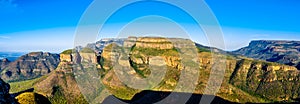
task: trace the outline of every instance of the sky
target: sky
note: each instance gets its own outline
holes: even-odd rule
[[[66,49],[73,47],[76,30],[78,23],[87,9],[94,0],[0,0],[0,51],[5,52],[17,51],[18,52],[43,51],[56,52],[58,53]],[[226,50],[235,50],[248,45],[251,40],[300,40],[300,0],[205,0],[205,1],[217,19],[223,32],[223,36],[225,41]],[[149,30],[158,31],[156,35],[160,35],[164,32],[165,35],[174,33],[184,33],[181,30],[192,33],[187,33],[192,40],[204,45],[209,45],[201,28],[198,28],[196,23],[191,16],[182,10],[173,6],[162,4],[157,4],[150,2],[140,3],[125,6],[113,14],[107,21],[97,39],[111,37],[117,37],[123,32],[124,36],[134,34],[139,32],[132,32],[136,28],[136,30],[148,30],[148,32],[141,32],[139,33],[150,33]],[[95,11],[96,14],[101,16],[106,9]],[[165,30],[179,30],[182,32],[176,31],[164,31]],[[126,29],[133,29],[130,33]],[[95,18],[95,21],[102,18]],[[186,37],[183,34],[181,37]],[[180,36],[180,34],[174,36]]]

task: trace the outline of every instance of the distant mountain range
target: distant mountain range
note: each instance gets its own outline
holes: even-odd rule
[[[10,59],[5,58],[0,61],[1,66],[0,67],[0,74],[1,78],[7,81],[16,81],[29,79],[36,78],[49,73],[54,70],[55,70],[58,65],[60,61],[59,58],[59,54],[53,54],[46,52],[33,52],[26,54],[19,57],[16,60],[12,61],[8,60]]]
[[[249,46],[242,48],[233,52],[234,53],[238,55],[241,55],[252,58],[257,59],[284,64],[292,66],[296,66],[299,70],[300,68],[300,41],[285,41],[265,40],[258,40],[256,41],[252,41],[249,45]]]

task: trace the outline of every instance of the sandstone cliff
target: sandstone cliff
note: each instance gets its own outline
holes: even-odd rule
[[[136,44],[135,43],[136,47],[141,48],[147,48],[162,49],[170,49],[174,48],[173,44],[166,38],[156,38],[152,37],[154,38],[150,37],[140,37],[139,39],[138,37]]]
[[[300,77],[299,71],[296,67],[249,58],[232,56],[226,54],[221,50],[213,48],[213,53],[210,52],[209,47],[205,47],[186,39],[146,37],[132,37],[126,39],[123,45],[115,44],[105,45],[101,56],[97,56],[97,50],[82,48],[85,51],[76,52],[68,51],[60,54],[61,61],[55,71],[52,72],[34,84],[35,92],[47,96],[51,102],[60,103],[66,102],[75,103],[87,103],[86,100],[90,101],[92,100],[103,101],[97,95],[105,91],[101,90],[105,87],[108,91],[105,93],[112,94],[119,98],[129,100],[142,90],[146,90],[168,92],[173,91],[175,88],[177,92],[186,92],[198,94],[204,94],[206,90],[206,86],[211,83],[209,81],[212,68],[215,68],[219,71],[225,70],[225,75],[217,78],[212,79],[216,82],[221,80],[222,84],[216,95],[226,100],[233,102],[245,103],[249,102],[256,103],[262,103],[276,101],[281,101],[290,102],[300,98],[300,85],[299,81]],[[143,89],[135,88],[129,84],[124,83],[124,81],[131,83],[139,82],[137,85],[141,85],[149,84]],[[153,76],[156,75],[154,79],[159,79],[159,83],[148,79],[144,82],[140,81]],[[191,92],[187,91],[186,88],[193,85],[197,87]],[[221,67],[217,65],[224,62],[226,66]],[[133,78],[127,77],[120,77],[120,75],[129,76],[133,76]],[[217,87],[213,83],[211,87]],[[160,76],[162,72],[166,75]],[[186,74],[183,78],[179,76]],[[86,95],[84,100],[82,94]],[[196,77],[198,73],[200,77]],[[184,80],[183,83],[179,81]]]
[[[81,83],[93,83],[91,82],[80,82],[80,80],[76,79],[75,76],[81,76],[90,75],[86,73],[82,74],[81,75],[82,71],[84,71],[91,66],[96,69],[97,64],[97,57],[95,53],[91,50],[85,49],[83,51],[79,52],[68,50],[65,51],[60,54],[60,60],[62,60],[59,64],[55,71],[51,72],[46,78],[34,84],[35,92],[36,92],[43,95],[48,97],[53,104],[59,104],[64,102],[73,103],[87,104],[86,100],[83,96],[81,90],[78,88],[83,87],[78,85],[85,85],[83,84],[78,84]],[[86,86],[87,90],[89,90],[93,91],[91,87],[92,86]],[[94,92],[89,92],[92,93]]]
[[[212,53],[199,51],[197,59],[199,63],[200,73],[198,84],[194,92],[199,94],[203,94],[207,84],[208,84],[209,75],[214,64],[219,64],[212,61],[212,54],[216,57],[225,57],[226,61],[226,68],[220,68],[226,70],[222,85],[217,95],[227,100],[244,103],[249,102],[283,101],[290,101],[300,97],[299,83],[300,75],[296,67],[275,63],[263,61],[259,61],[247,58],[237,58],[233,56],[218,53],[219,51],[214,51],[217,53]],[[156,56],[160,56],[168,68],[167,74],[160,85],[150,90],[171,91],[178,84],[180,72],[182,70],[186,70],[190,69],[182,63],[182,56],[180,56],[180,52],[189,52],[175,48],[180,46],[185,47],[195,47],[195,45],[172,44],[171,46],[163,44],[166,43],[165,39],[159,38],[157,42],[153,37],[151,38],[137,38],[136,44],[132,41],[125,41],[126,46],[132,46],[124,49],[122,47],[115,44],[109,45],[103,50],[102,57],[100,64],[105,71],[103,77],[102,81],[110,90],[116,96],[125,99],[130,99],[136,93],[140,91],[129,87],[123,84],[116,74],[116,70],[123,70],[115,67],[116,63],[130,67],[130,71],[124,71],[129,75],[141,78],[148,78],[151,72],[149,68],[150,62]],[[182,43],[187,43],[186,40],[181,39]],[[177,39],[177,42],[172,43],[180,43],[180,39]],[[154,41],[155,45],[148,45]],[[159,61],[153,64],[161,64]],[[192,80],[191,76],[186,78]],[[128,56],[124,54],[126,52]],[[189,57],[188,55],[183,57]],[[121,94],[118,92],[124,92]]]

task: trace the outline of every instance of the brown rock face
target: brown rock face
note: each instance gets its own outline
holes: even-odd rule
[[[0,60],[0,72],[1,70],[6,68],[10,62],[7,58],[3,58],[5,59]]]
[[[175,47],[173,45],[171,41],[166,38],[152,37],[141,37],[139,38],[138,38],[136,43],[136,47],[143,48],[148,48],[163,49],[171,49]]]
[[[81,58],[81,62],[93,63],[97,63],[97,57],[95,53],[85,53],[81,52],[79,53]]]
[[[128,37],[124,42],[123,46],[126,47],[130,47],[134,46],[137,40],[137,37]]]
[[[15,61],[8,64],[6,68],[2,70],[1,77],[4,80],[10,81],[19,80],[24,80],[29,79],[36,78],[43,75],[47,74],[56,69],[60,61],[59,56],[58,54],[45,53],[41,52],[33,52],[22,56]]]
[[[14,100],[9,93],[10,86],[8,85],[10,84],[5,83],[0,77],[0,104],[16,104]]]
[[[36,92],[43,95],[48,97],[52,97],[55,96],[55,93],[63,93],[64,96],[68,102],[69,103],[76,103],[76,100],[80,99],[81,95],[80,90],[74,77],[69,73],[68,73],[61,71],[57,71],[59,70],[52,72],[47,78],[39,82],[34,85],[35,89]]]
[[[95,54],[94,53],[86,54],[80,54],[77,52],[73,52],[75,53],[64,53],[60,54],[60,59],[62,60],[59,64],[57,68],[52,72],[44,79],[34,85],[35,91],[40,94],[41,94],[50,98],[59,98],[54,100],[62,101],[62,98],[69,103],[72,104],[74,103],[87,104],[86,100],[83,97],[80,90],[74,74],[77,71],[81,69],[81,68],[76,69],[75,66],[80,64],[87,59],[83,59],[85,58],[89,58],[90,60],[94,59]]]
[[[257,95],[276,101],[285,101],[299,98],[300,92],[299,87],[300,73],[296,67],[281,64],[241,57],[234,57],[229,55],[225,55],[217,52],[213,53],[205,52],[199,52],[197,57],[199,64],[200,75],[197,86],[195,90],[195,93],[203,94],[209,79],[213,65],[219,64],[219,61],[215,62],[212,56],[226,58],[226,60],[220,60],[226,62],[226,66],[217,69],[224,69],[225,73],[222,85],[219,91],[216,95],[231,101],[243,103],[250,102],[262,102]],[[121,65],[130,67],[130,71],[122,72],[132,76],[143,77],[147,77],[152,70],[149,70],[150,61],[156,56],[159,56],[165,63],[170,73],[167,73],[166,78],[162,86],[154,89],[154,90],[165,91],[171,91],[173,87],[177,84],[180,70],[188,69],[182,62],[184,57],[190,57],[189,55],[181,56],[177,53],[187,53],[191,51],[188,48],[196,47],[191,44],[186,40],[174,39],[167,39],[174,43],[172,47],[178,48],[179,47],[184,47],[183,49],[175,50],[172,48],[159,48],[164,46],[165,39],[156,40],[153,38],[137,38],[136,44],[131,43],[134,41],[128,41],[129,50],[128,55],[122,53],[122,50],[128,51],[125,46],[123,50],[121,47],[114,44],[106,47],[102,54],[103,62],[100,62],[107,73],[103,78],[104,84],[110,88],[112,93],[121,98],[127,99],[137,91],[126,86],[118,79],[112,69],[122,70],[122,68],[116,69],[119,67],[112,67],[113,63],[117,62]],[[159,65],[163,63],[156,61],[151,64]],[[125,94],[118,95],[118,91],[124,91]],[[147,43],[154,43],[157,45],[150,45]],[[186,79],[195,76],[187,76]],[[129,96],[122,96],[126,94]]]
[[[73,60],[71,59],[73,59],[71,54],[60,54],[60,60],[63,62],[72,62]]]

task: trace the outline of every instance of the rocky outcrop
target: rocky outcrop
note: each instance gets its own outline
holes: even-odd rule
[[[16,104],[14,98],[10,96],[12,95],[9,94],[10,86],[10,85],[6,83],[0,78],[0,104]]]
[[[171,41],[166,38],[152,37],[139,37],[137,40],[135,45],[137,46],[135,47],[142,48],[147,48],[162,49],[170,49],[174,48],[174,47]]]
[[[281,41],[263,40],[257,40],[259,41],[254,41],[250,42],[249,46],[245,47],[233,52],[234,53],[239,55],[243,55],[249,57],[257,59],[265,60],[267,61],[280,63],[292,66],[296,66],[300,61],[300,41]]]
[[[22,56],[15,61],[8,64],[6,68],[1,72],[1,78],[8,81],[23,80],[29,79],[36,78],[40,76],[45,75],[56,69],[60,61],[59,56],[58,54],[53,54],[46,52],[45,53],[41,52],[33,52]]]
[[[123,46],[126,47],[131,47],[135,45],[137,40],[137,37],[128,37],[124,42]]]
[[[78,103],[81,101],[85,102],[83,96],[82,96],[79,88],[73,74],[63,71],[55,70],[48,75],[48,77],[43,80],[39,82],[34,85],[35,91],[36,92],[40,94],[49,98],[52,98],[52,101],[65,101],[69,103]],[[69,69],[64,69],[67,70]]]
[[[92,63],[96,64],[97,62],[97,57],[95,53],[89,53],[81,52],[79,53],[81,58],[81,62]]]
[[[82,61],[81,57],[87,58],[85,57],[89,57],[89,55],[85,56],[87,54],[83,54],[83,56],[78,52],[74,52],[66,50],[60,54],[60,60],[62,60],[59,64],[57,68],[49,74],[48,73],[47,77],[40,81],[34,84],[35,92],[36,92],[51,99],[50,101],[58,104],[63,102],[74,103],[87,104],[86,100],[83,97],[80,90],[74,75],[78,70],[81,70],[84,65],[82,65],[83,59]],[[93,56],[95,56],[95,53],[93,53]]]
[[[73,61],[72,54],[60,54],[60,60],[63,62],[72,62]]]
[[[300,69],[299,65],[300,59],[300,41],[277,41],[259,40],[257,41],[252,41],[247,47],[234,51],[234,53],[257,59],[285,64],[287,65],[282,65],[274,63],[264,62],[265,63],[255,61],[243,60],[239,61],[236,69],[231,78],[231,82],[232,84],[250,92],[258,94],[265,97],[273,100],[282,101],[299,98],[300,92],[299,87],[300,87],[299,83],[300,77],[298,69]]]
[[[238,60],[235,67],[233,72],[230,77],[230,81],[229,82],[235,86],[244,90],[250,93],[254,93],[264,97],[270,99],[277,101],[284,101],[298,98],[300,93],[300,90],[298,89],[300,86],[299,82],[300,78],[300,72],[294,67],[292,67],[284,65],[279,65],[275,63],[264,62],[260,61],[256,61],[252,60],[242,59],[243,60]]]
[[[5,59],[1,59],[0,62],[0,73],[1,71],[1,70],[6,68],[10,62],[7,58],[3,58]]]

